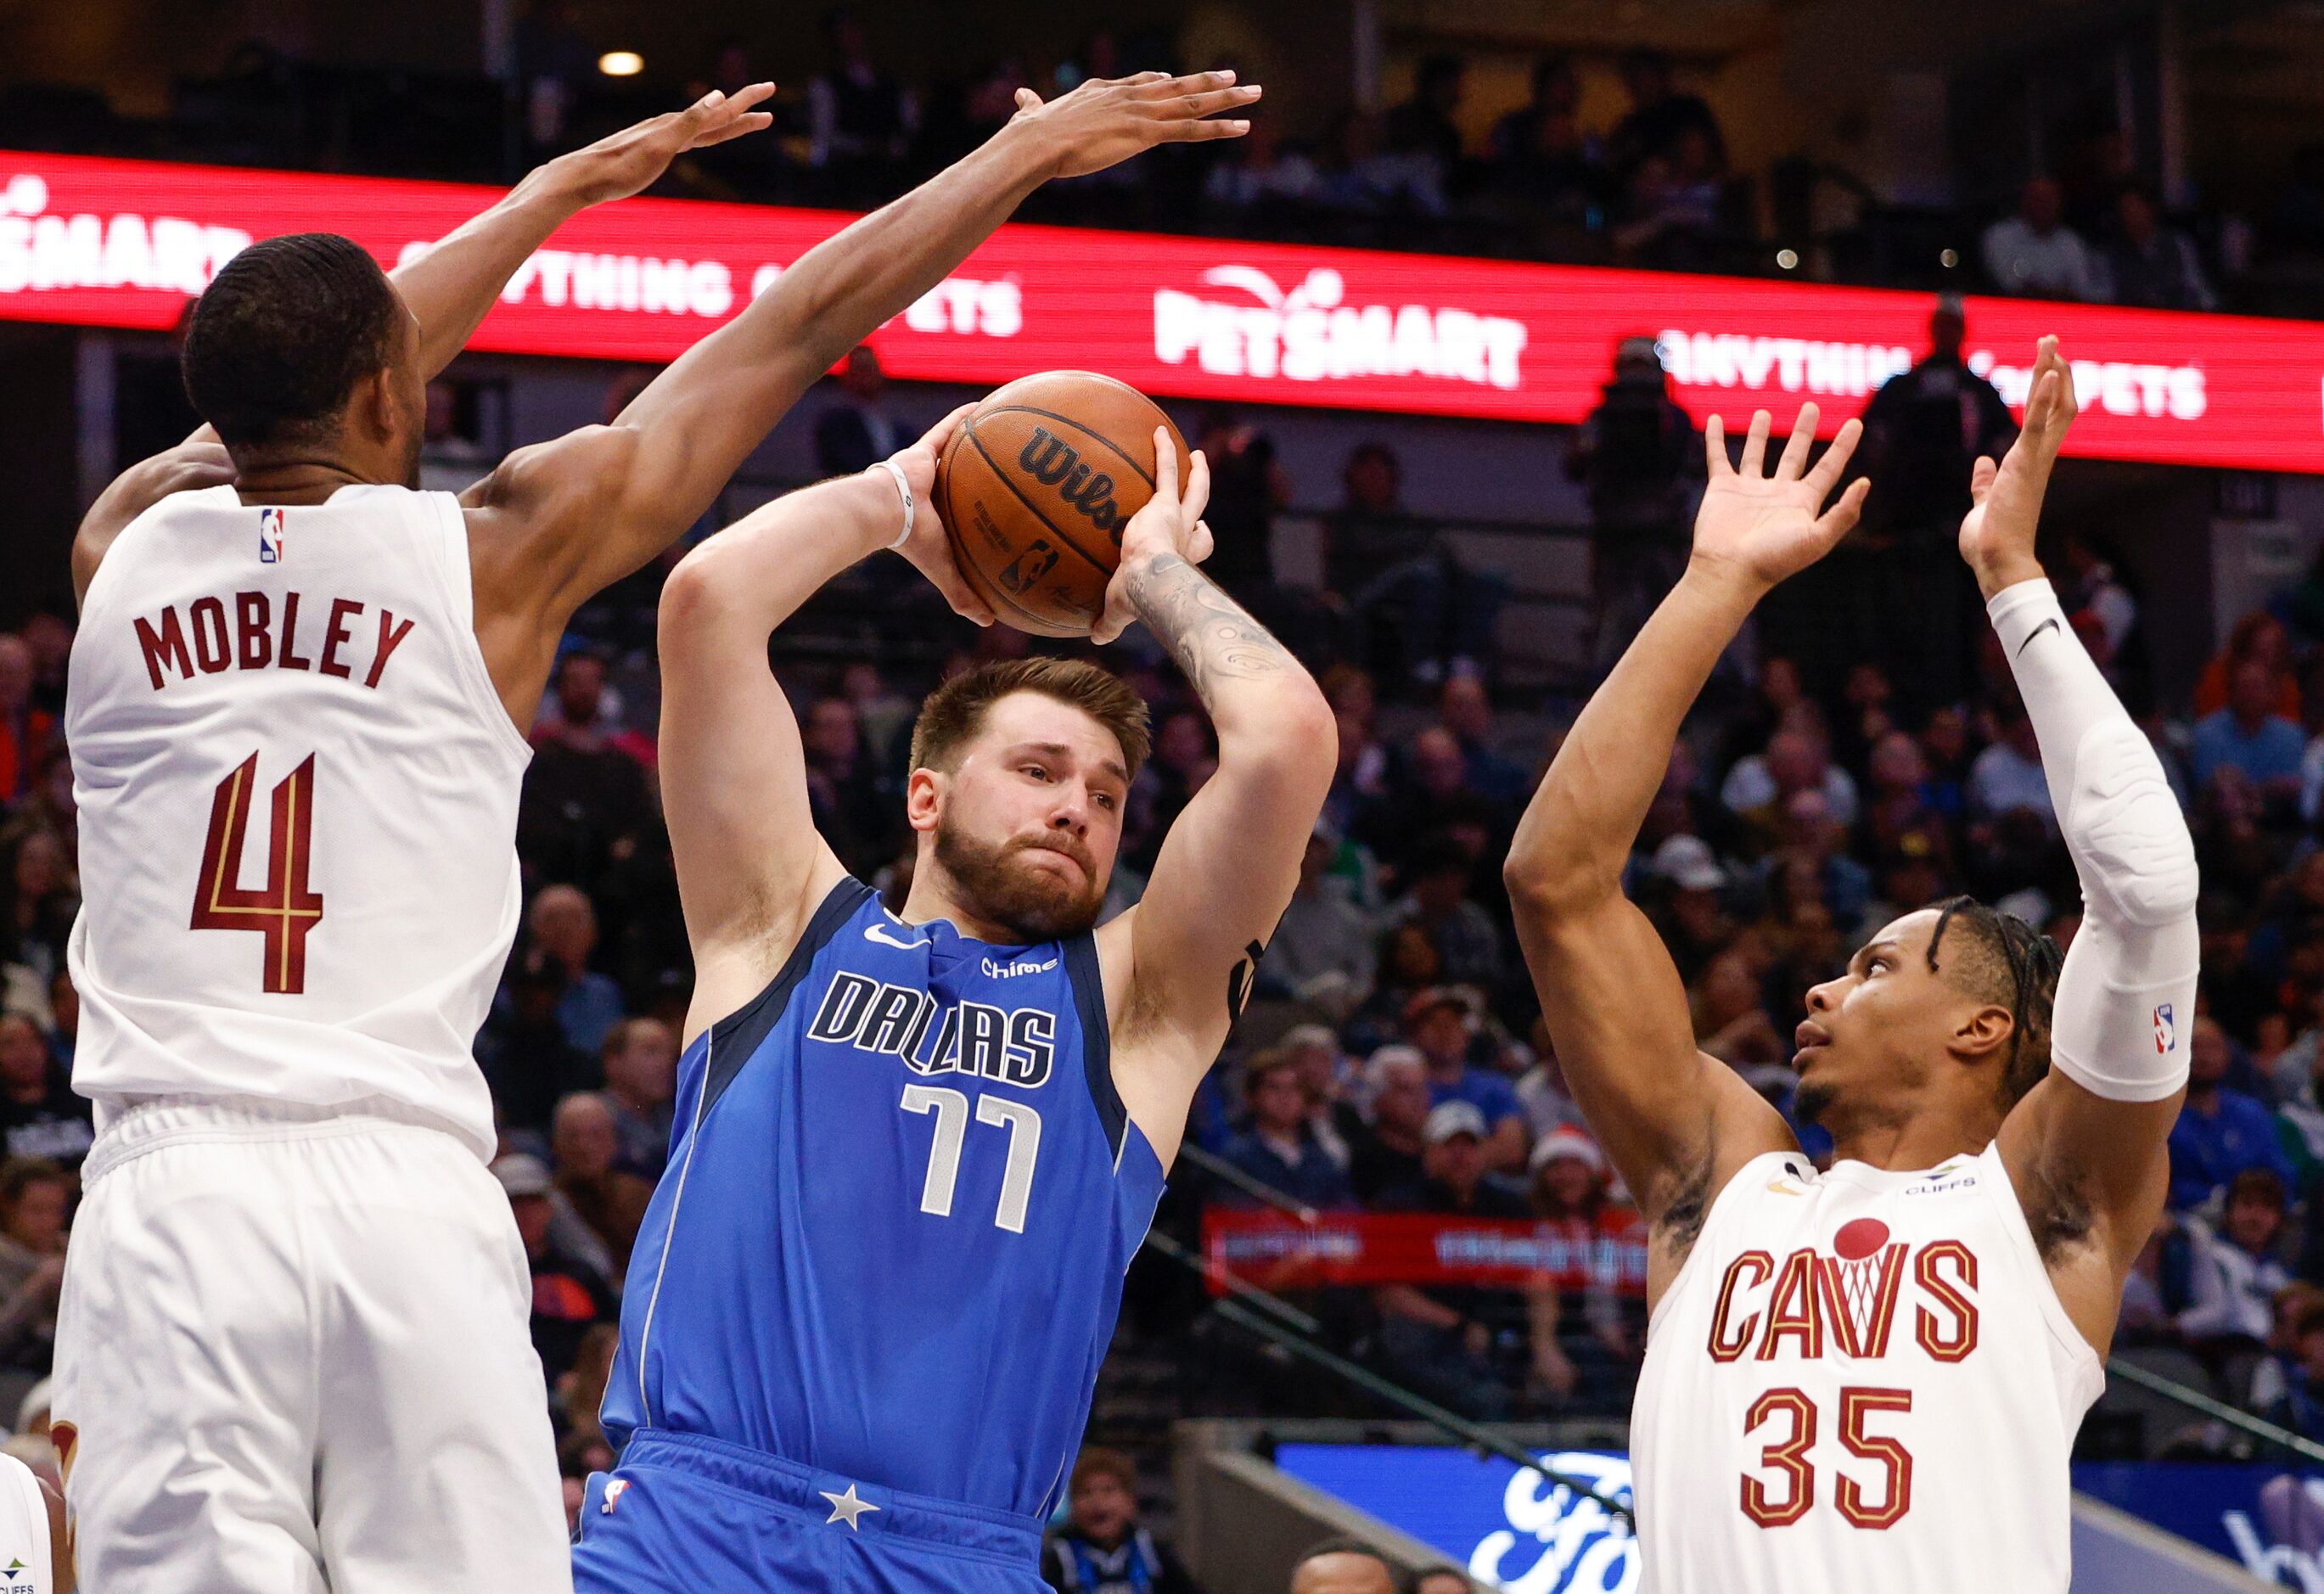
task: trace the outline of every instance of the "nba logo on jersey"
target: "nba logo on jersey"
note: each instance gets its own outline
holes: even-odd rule
[[[2167,1055],[2175,1046],[2175,1026],[2172,1004],[2165,1003],[2157,1006],[2153,1010],[2154,1038],[2158,1055]]]
[[[628,1479],[612,1479],[605,1485],[603,1501],[599,1508],[601,1515],[610,1515],[614,1512],[621,1496],[629,1487]]]
[[[259,532],[259,560],[263,565],[272,565],[281,562],[283,536],[283,510],[278,507],[262,508]]]

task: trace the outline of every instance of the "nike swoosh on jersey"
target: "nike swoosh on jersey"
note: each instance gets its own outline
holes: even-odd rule
[[[925,938],[915,940],[899,939],[889,933],[884,926],[875,923],[866,926],[864,933],[865,939],[902,950],[914,950],[921,948],[927,944]]]

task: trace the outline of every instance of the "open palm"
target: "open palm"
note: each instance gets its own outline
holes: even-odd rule
[[[1977,459],[1972,470],[1972,505],[1960,526],[1959,546],[1963,557],[1978,575],[1981,585],[1993,591],[2039,572],[2034,552],[2041,507],[2052,470],[2079,407],[2071,371],[2061,355],[2056,336],[2042,337],[2020,435],[1997,466],[1988,456]]]
[[[1819,511],[1843,473],[1862,432],[1858,421],[1849,420],[1812,471],[1806,468],[1819,413],[1815,404],[1803,405],[1790,438],[1771,475],[1764,475],[1764,456],[1771,424],[1767,411],[1755,412],[1742,451],[1739,467],[1728,460],[1722,419],[1712,415],[1705,428],[1709,483],[1696,519],[1692,552],[1697,561],[1743,574],[1762,585],[1771,585],[1806,567],[1831,548],[1856,523],[1870,484],[1858,479],[1828,511]]]

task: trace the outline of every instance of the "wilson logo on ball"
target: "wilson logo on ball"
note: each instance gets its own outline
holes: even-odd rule
[[[1046,486],[1055,487],[1062,499],[1099,530],[1118,534],[1120,515],[1112,496],[1115,484],[1111,475],[1096,471],[1082,459],[1078,450],[1038,425],[1020,451],[1019,464]]]

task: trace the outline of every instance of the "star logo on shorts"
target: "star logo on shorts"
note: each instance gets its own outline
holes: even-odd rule
[[[881,1507],[858,1497],[855,1484],[851,1482],[844,1493],[834,1491],[817,1491],[833,1505],[832,1512],[825,1525],[843,1522],[853,1531],[860,1531],[859,1518],[865,1514],[879,1511]]]

